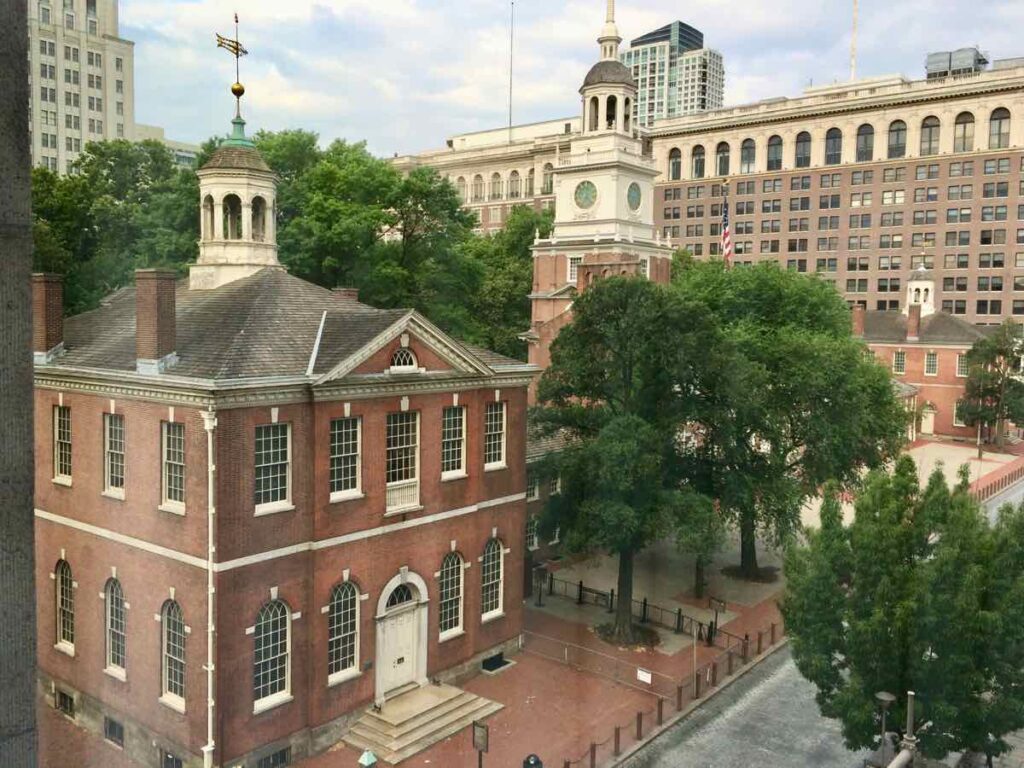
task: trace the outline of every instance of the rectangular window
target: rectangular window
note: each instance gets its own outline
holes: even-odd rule
[[[168,752],[165,750],[161,750],[161,768],[183,768],[183,764],[182,759],[173,754]]]
[[[333,419],[330,424],[330,497],[332,501],[360,495],[361,476],[360,457],[361,419],[357,417]]]
[[[529,472],[527,478],[527,484],[526,497],[527,501],[535,501],[539,499],[539,479],[535,473]]]
[[[968,365],[966,359],[966,355],[962,354],[957,354],[957,364],[956,373],[957,377],[967,377],[968,373]]]
[[[418,461],[419,431],[419,412],[388,413],[386,425],[386,468],[387,498],[386,507],[388,512],[419,506]]]
[[[55,708],[65,715],[71,718],[75,718],[75,703],[73,695],[61,689],[57,689],[55,693]]]
[[[185,443],[184,439],[185,431],[183,423],[173,422],[162,422],[162,461],[163,465],[162,474],[162,506],[177,511],[184,511],[185,503]]]
[[[954,426],[966,426],[964,411],[964,400],[959,400],[955,403],[953,421]]]
[[[124,744],[124,731],[123,724],[106,716],[104,719],[104,738],[117,746],[123,748]]]
[[[123,414],[112,414],[104,414],[104,454],[105,476],[105,492],[120,498],[124,498],[125,478],[125,427]]]
[[[937,375],[938,371],[937,353],[933,352],[927,352],[925,358],[925,375],[933,376]]]
[[[465,428],[466,408],[461,406],[444,407],[442,414],[442,442],[441,446],[442,460],[442,478],[461,477],[466,475],[465,456],[466,432]]]
[[[72,472],[72,450],[71,409],[67,406],[55,406],[53,411],[54,415],[53,423],[54,433],[54,479],[70,483]]]
[[[576,284],[578,277],[578,269],[582,260],[582,256],[568,256],[568,270],[567,281],[571,284]]]
[[[893,373],[901,375],[905,373],[906,357],[905,351],[901,350],[894,351],[892,368]]]
[[[506,403],[501,402],[487,404],[485,415],[484,452],[484,462],[485,470],[505,467],[505,441]]]
[[[257,768],[282,768],[291,764],[291,750],[289,746],[261,758],[257,762]]]
[[[277,511],[290,503],[290,424],[270,424],[257,426],[255,430],[254,501],[257,513]]]

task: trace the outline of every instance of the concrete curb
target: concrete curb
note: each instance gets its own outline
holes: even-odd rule
[[[606,764],[607,768],[615,768],[621,766],[625,766],[628,761],[635,757],[643,750],[647,748],[659,738],[728,688],[777,652],[788,645],[788,636],[783,636],[780,640],[756,657],[730,677],[718,685],[699,699],[691,702],[680,711],[665,721],[661,726],[657,726],[649,735],[626,750],[611,762]]]

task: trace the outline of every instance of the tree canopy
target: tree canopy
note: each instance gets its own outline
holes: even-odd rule
[[[965,398],[960,410],[965,423],[973,426],[979,424],[994,428],[996,443],[1002,447],[1005,436],[1005,425],[1008,420],[1018,423],[1024,422],[1024,384],[1018,379],[1024,347],[1024,331],[1017,321],[1008,318],[993,333],[975,342],[966,355],[968,374],[965,390]]]

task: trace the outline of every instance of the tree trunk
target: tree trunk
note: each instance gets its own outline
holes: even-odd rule
[[[757,561],[756,540],[756,526],[755,513],[753,509],[745,509],[741,511],[740,523],[741,545],[741,572],[744,577],[752,579],[759,575],[759,569]]]
[[[705,564],[702,557],[697,557],[695,563],[695,597],[699,599],[704,597],[705,577]]]
[[[0,5],[0,170],[6,189],[0,204],[0,431],[4,435],[6,450],[0,450],[0,509],[3,516],[3,534],[0,545],[0,685],[0,765],[12,768],[28,768],[37,764],[35,709],[35,675],[36,671],[33,486],[33,386],[31,297],[32,239],[30,204],[30,162],[28,120],[29,84],[26,2],[7,2]]]
[[[1005,425],[1002,417],[998,417],[996,421],[996,446],[1001,449],[1004,447],[1005,437]]]
[[[634,553],[630,551],[619,552],[618,586],[617,584],[615,621],[612,634],[614,641],[625,643],[633,643],[635,639],[632,620],[633,571],[634,561]]]

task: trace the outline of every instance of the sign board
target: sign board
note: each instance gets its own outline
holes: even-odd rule
[[[727,609],[726,602],[722,600],[713,597],[709,597],[709,609],[720,612],[725,612]]]
[[[652,672],[648,670],[641,668],[637,668],[637,677],[638,681],[648,684],[652,684]]]
[[[480,753],[484,753],[488,752],[489,744],[489,727],[485,724],[474,720],[472,735],[474,749]]]

